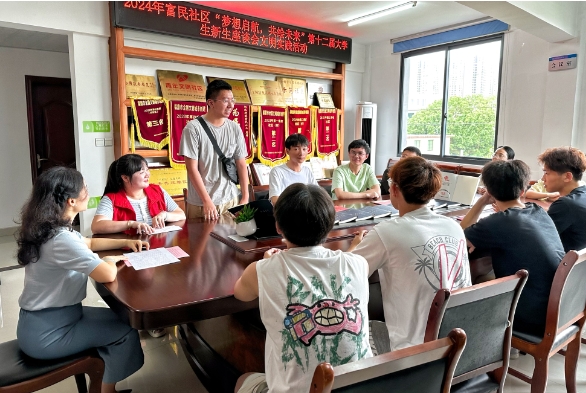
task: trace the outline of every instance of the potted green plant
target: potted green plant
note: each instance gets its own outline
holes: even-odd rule
[[[252,208],[248,205],[246,205],[238,212],[235,219],[236,225],[236,231],[238,235],[243,236],[247,236],[251,235],[256,232],[257,228],[256,223],[254,219],[254,215],[257,210],[256,208]]]

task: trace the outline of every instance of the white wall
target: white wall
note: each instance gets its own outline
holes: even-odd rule
[[[578,52],[578,39],[571,40],[564,43],[550,43],[520,30],[514,30],[505,35],[498,136],[498,144],[510,145],[516,152],[516,157],[525,161],[531,166],[533,179],[541,176],[541,169],[537,163],[536,157],[548,147],[571,144],[577,69],[555,72],[548,72],[548,57]],[[370,94],[365,98],[378,104],[378,118],[377,173],[381,172],[388,158],[396,155],[398,144],[398,118],[401,58],[400,54],[392,54],[392,47],[387,40],[379,43],[370,45],[369,54],[371,66],[365,77],[370,79]]]
[[[108,167],[114,159],[114,152],[113,147],[95,147],[95,138],[113,138],[113,130],[109,133],[83,133],[82,121],[112,121],[111,84],[110,79],[108,38],[99,36],[74,33],[69,36],[70,64],[72,80],[72,95],[74,106],[74,120],[75,128],[77,169],[83,174],[91,196],[101,196],[105,187]],[[80,214],[80,232],[85,235],[89,235],[91,223],[96,209],[89,209]]]
[[[501,87],[501,102],[498,144],[511,146],[516,151],[516,157],[525,161],[532,168],[532,179],[541,178],[541,169],[537,162],[537,156],[546,148],[571,144],[577,69],[553,72],[548,71],[548,57],[576,53],[578,49],[577,40],[571,40],[561,44],[548,42],[520,30],[515,30],[505,36],[505,51],[503,59],[503,77]]]
[[[382,174],[390,157],[396,157],[398,148],[399,97],[400,85],[401,55],[392,53],[392,47],[388,40],[379,43],[370,45],[369,52],[370,70],[366,72],[365,80],[369,80],[370,87],[363,89],[364,99],[377,104],[377,136],[375,174]]]
[[[24,202],[28,198],[32,188],[29,145],[25,80],[25,75],[70,78],[68,54],[0,47],[0,113],[0,139],[0,199],[2,207],[0,211],[0,229],[16,227],[15,221]]]
[[[109,19],[108,2],[100,1],[8,1],[2,3],[0,15],[0,26],[24,29],[28,30],[54,32],[76,32],[104,36],[109,36]]]

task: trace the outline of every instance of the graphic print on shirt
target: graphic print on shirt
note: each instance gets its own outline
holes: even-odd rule
[[[419,257],[414,270],[423,275],[434,291],[441,289],[453,290],[465,286],[467,281],[466,272],[468,271],[462,268],[463,263],[468,263],[468,256],[465,241],[451,236],[440,235],[431,238],[423,245],[410,248]]]
[[[359,307],[361,300],[356,298],[351,294],[343,295],[343,290],[352,279],[345,276],[339,286],[336,275],[330,275],[330,281],[331,291],[326,292],[324,283],[316,276],[311,277],[311,288],[305,292],[304,284],[296,278],[288,276],[287,295],[289,302],[285,308],[286,314],[283,320],[284,328],[281,332],[283,345],[282,350],[282,360],[285,370],[292,361],[306,373],[310,358],[317,358],[319,362],[327,361],[334,365],[343,364],[363,358],[367,352],[367,348],[362,349],[362,343],[364,339],[363,326],[365,322]],[[351,341],[354,349],[346,354],[338,354],[342,340]],[[311,302],[305,303],[311,294]],[[333,297],[326,294],[333,293]]]

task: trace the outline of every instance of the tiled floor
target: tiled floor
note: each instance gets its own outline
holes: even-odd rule
[[[126,380],[118,384],[118,389],[132,388],[133,393],[179,393],[186,392],[195,393],[206,392],[187,362],[180,346],[174,329],[168,328],[167,335],[162,338],[152,338],[145,332],[141,332],[141,342],[145,355],[145,363],[143,368]],[[6,270],[0,273],[0,313],[0,342],[8,341],[15,338],[15,334],[18,315],[18,298],[22,290],[24,273],[23,269]],[[563,356],[555,355],[550,362],[549,382],[547,389],[548,393],[559,393],[566,392],[565,386]],[[0,237],[0,269],[17,264],[14,256],[17,247],[12,237]],[[586,393],[586,345],[584,345],[579,363],[578,378],[578,392]],[[531,391],[529,385],[509,375],[506,381],[505,392],[518,393]],[[76,393],[74,379],[67,380],[41,391],[47,393]],[[511,365],[523,371],[531,373],[533,365],[533,359],[529,356],[523,356],[511,361]],[[88,295],[83,304],[95,306],[106,306],[90,283],[88,287]]]

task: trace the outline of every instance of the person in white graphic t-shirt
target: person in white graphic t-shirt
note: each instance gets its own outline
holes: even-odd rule
[[[394,207],[399,210],[399,217],[378,224],[364,237],[365,230],[356,236],[348,250],[365,257],[369,265],[369,275],[379,268],[385,321],[390,341],[390,350],[395,350],[423,343],[428,314],[433,297],[439,289],[453,290],[471,285],[470,274],[466,241],[463,231],[453,219],[436,214],[426,206],[440,188],[442,183],[440,171],[430,162],[421,157],[409,157],[401,160],[390,169],[390,198]],[[380,348],[376,348],[379,353],[384,352]]]
[[[266,329],[265,360],[265,373],[248,373],[241,376],[236,384],[235,393],[266,393],[308,392],[315,369],[320,362],[326,361],[335,366],[373,356],[369,345],[368,302],[369,296],[368,265],[365,259],[355,254],[324,248],[323,244],[334,225],[335,213],[333,202],[325,190],[318,186],[295,183],[286,188],[278,199],[274,211],[277,231],[283,235],[288,250],[271,249],[264,254],[265,259],[250,264],[235,284],[234,295],[238,300],[251,301],[258,298],[261,319]]]

